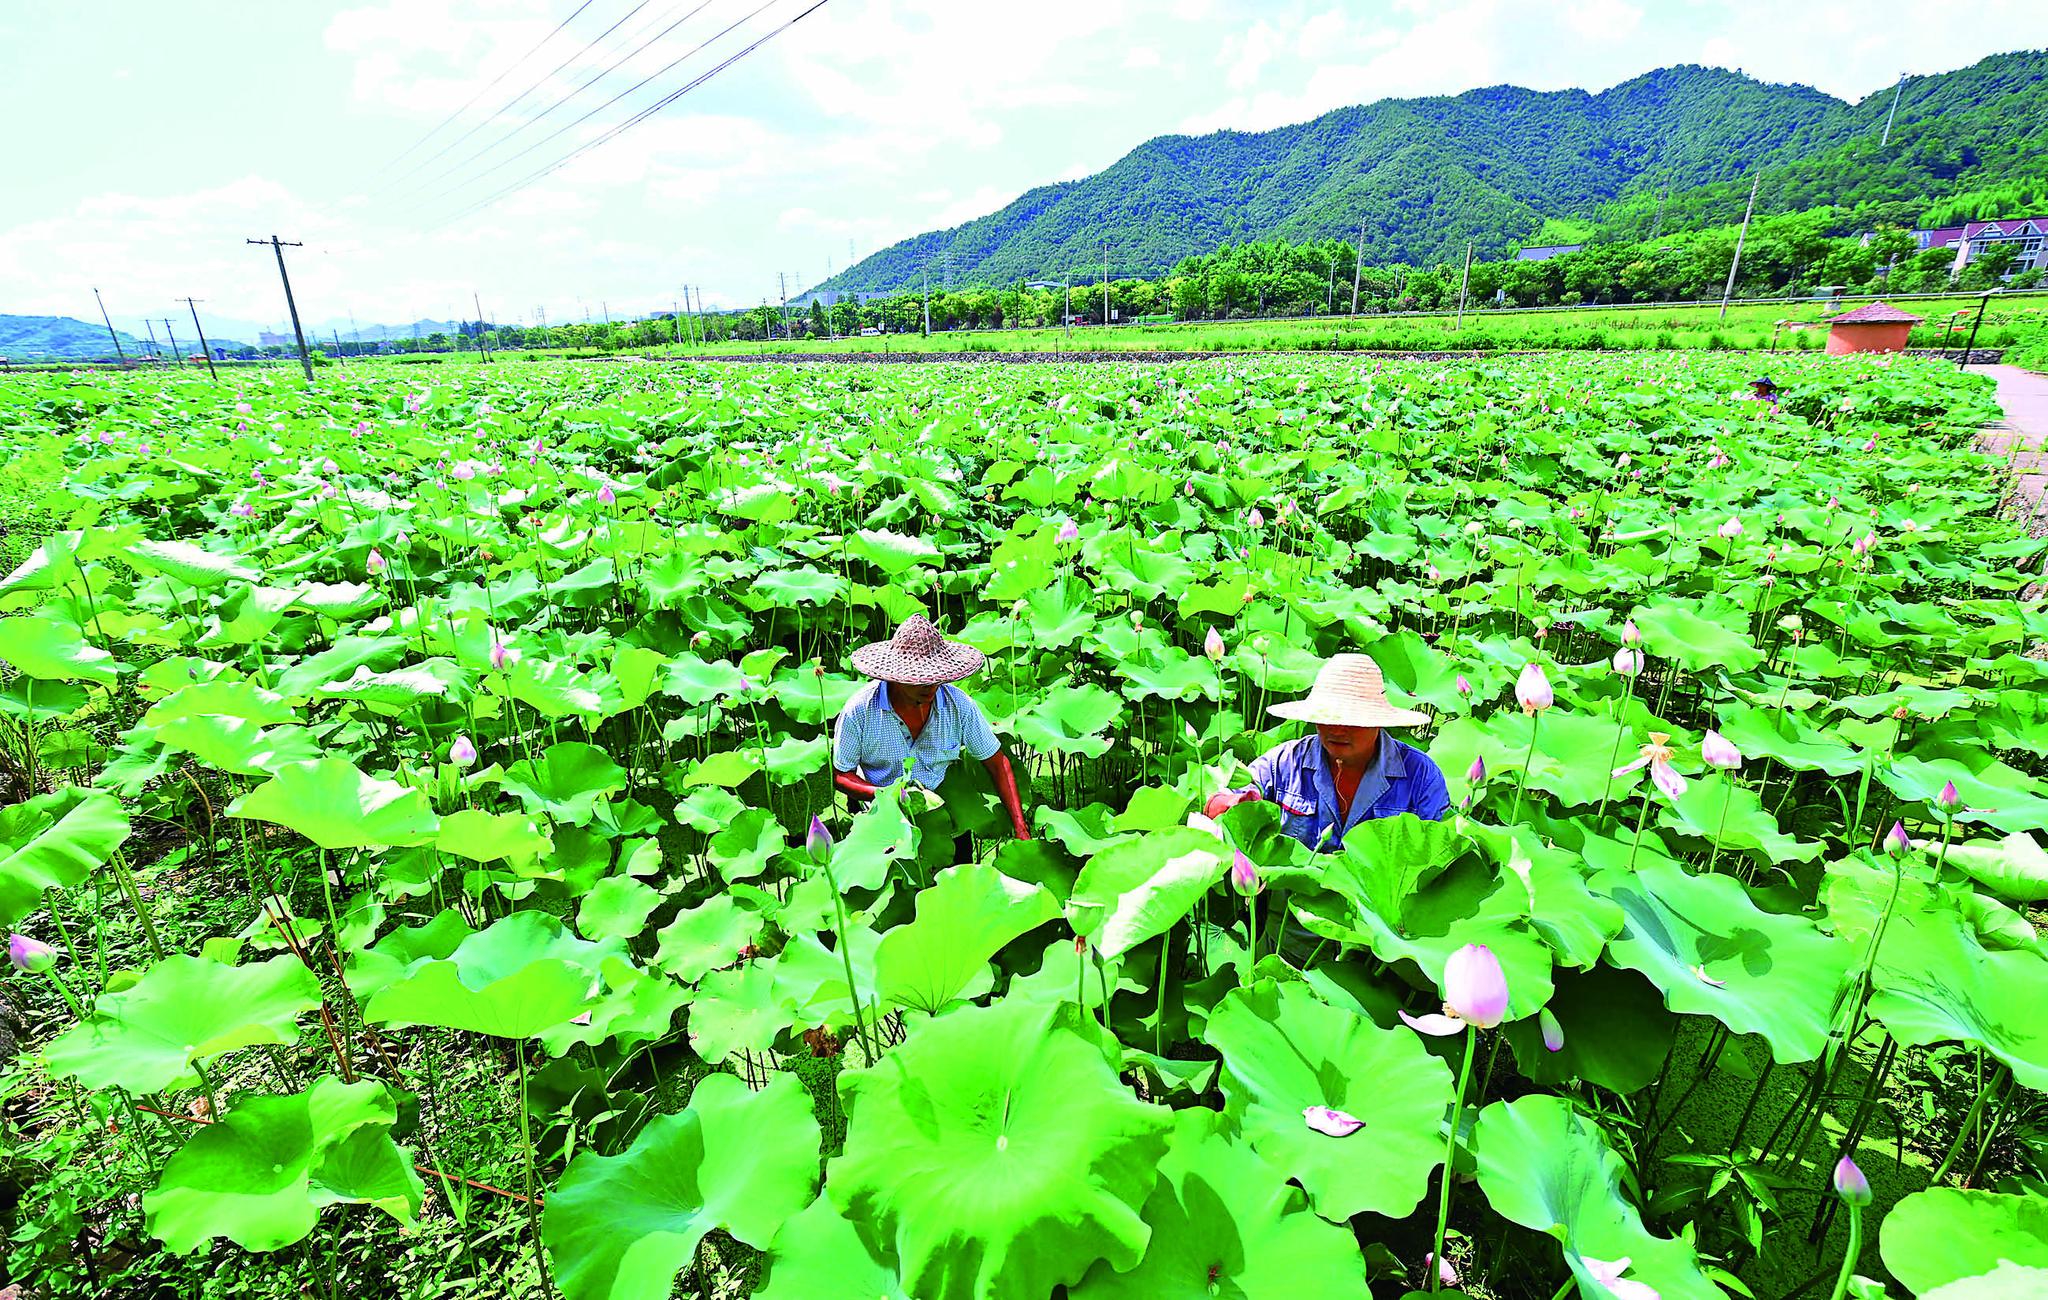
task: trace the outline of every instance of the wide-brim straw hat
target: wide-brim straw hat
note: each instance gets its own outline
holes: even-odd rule
[[[1338,654],[1327,661],[1319,671],[1307,698],[1271,705],[1268,711],[1275,716],[1312,724],[1382,728],[1418,726],[1429,722],[1427,713],[1396,707],[1386,697],[1383,673],[1371,657],[1361,654]]]
[[[853,668],[869,678],[911,685],[943,684],[958,681],[982,669],[985,659],[981,652],[963,643],[947,640],[935,625],[921,615],[912,615],[899,626],[892,639],[863,646],[852,654]]]

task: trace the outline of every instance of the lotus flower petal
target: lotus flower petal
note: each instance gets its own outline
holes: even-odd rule
[[[1430,1036],[1445,1037],[1455,1036],[1464,1033],[1465,1026],[1463,1022],[1447,1015],[1431,1013],[1418,1017],[1400,1010],[1399,1015],[1402,1021],[1417,1032]]]
[[[1657,788],[1673,801],[1680,799],[1686,791],[1688,781],[1668,763],[1652,761],[1650,767],[1652,779]]]
[[[1312,1105],[1304,1109],[1303,1113],[1306,1124],[1310,1129],[1328,1136],[1340,1138],[1348,1136],[1364,1126],[1365,1121],[1341,1110],[1321,1105]]]

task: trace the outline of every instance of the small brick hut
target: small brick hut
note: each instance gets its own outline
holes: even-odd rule
[[[1826,351],[1828,355],[1844,355],[1856,353],[1903,351],[1907,346],[1911,327],[1924,318],[1900,310],[1880,300],[1831,318]]]

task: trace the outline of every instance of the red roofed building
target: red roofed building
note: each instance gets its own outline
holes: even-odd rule
[[[1826,353],[1832,356],[1871,352],[1896,352],[1905,350],[1912,325],[1924,319],[1878,301],[1831,318]]]
[[[2048,270],[2048,216],[1994,221],[1973,221],[1962,225],[1913,231],[1920,249],[1953,248],[1957,254],[1950,271],[1958,272],[1971,261],[1995,246],[2012,245],[2016,255],[2006,274],[2013,275],[2032,269]]]

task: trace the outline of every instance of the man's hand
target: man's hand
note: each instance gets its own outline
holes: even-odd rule
[[[1212,820],[1219,818],[1231,808],[1241,803],[1258,801],[1262,798],[1256,790],[1248,791],[1224,791],[1210,797],[1206,803],[1203,810],[1205,816]]]

